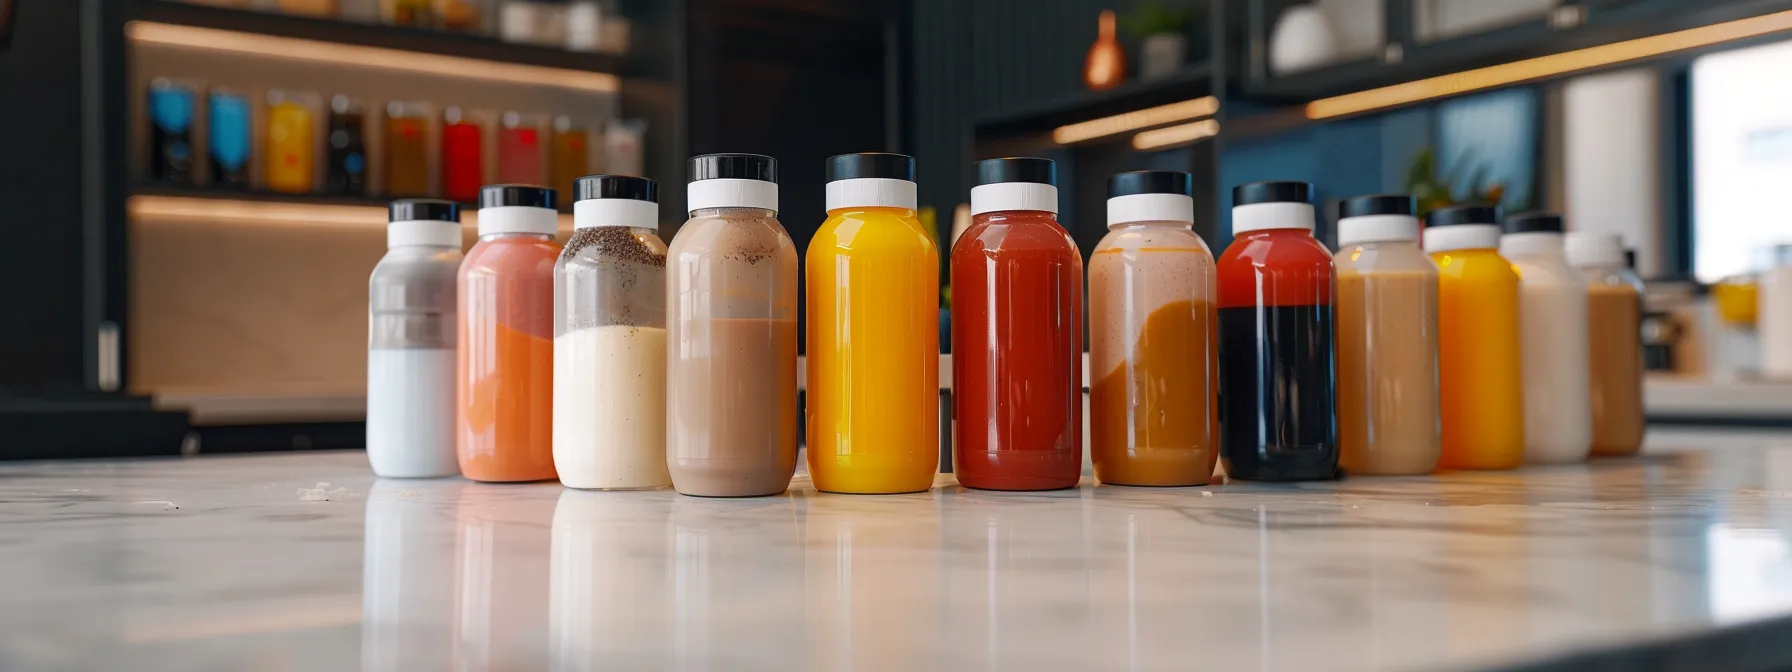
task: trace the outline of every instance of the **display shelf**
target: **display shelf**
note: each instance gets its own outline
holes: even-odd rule
[[[1188,65],[1180,72],[1165,78],[1147,81],[1129,81],[1113,89],[1101,91],[1082,91],[1037,103],[1009,113],[978,118],[975,125],[978,138],[1007,137],[1047,132],[1062,125],[1090,120],[1198,98],[1211,94],[1211,66],[1205,61]]]
[[[383,197],[309,193],[300,194],[266,191],[203,186],[188,186],[142,182],[133,186],[132,195],[204,199],[209,200],[318,205],[386,207],[392,199]]]
[[[131,20],[338,44],[353,45],[472,59],[482,61],[622,75],[628,59],[617,55],[571,51],[551,47],[505,42],[488,36],[353,22],[195,4],[173,0],[135,0]]]

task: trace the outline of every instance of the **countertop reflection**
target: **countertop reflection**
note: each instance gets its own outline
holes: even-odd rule
[[[801,476],[787,496],[731,500],[692,499],[669,492],[582,492],[556,486],[375,480],[358,452],[0,465],[0,669],[730,670],[963,669],[1479,669],[1586,665],[1572,655],[1634,656],[1646,644],[1693,647],[1709,670],[1729,662],[1792,664],[1790,646],[1712,646],[1713,639],[1753,629],[1792,642],[1792,434],[1653,433],[1649,455],[1580,466],[1285,486],[1234,483],[1205,488],[1143,489],[1090,485],[1051,493],[994,493],[960,489],[948,476],[930,493],[882,497],[818,495]]]

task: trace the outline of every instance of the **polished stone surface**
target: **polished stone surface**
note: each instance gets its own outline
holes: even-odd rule
[[[1032,494],[987,493],[948,485],[917,496],[862,497],[816,494],[803,480],[786,496],[743,500],[699,500],[665,492],[578,492],[552,485],[484,485],[458,481],[378,481],[355,453],[0,465],[0,669],[369,670],[1214,669],[1237,670],[1465,669],[1531,663],[1578,651],[1609,650],[1792,615],[1792,437],[1657,431],[1648,456],[1578,466],[1288,486],[1241,484],[1185,489],[1100,487]]]

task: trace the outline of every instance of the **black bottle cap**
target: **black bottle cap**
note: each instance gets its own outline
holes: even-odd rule
[[[689,161],[690,178],[692,182],[709,179],[746,179],[773,183],[777,183],[777,163],[774,158],[758,154],[724,153],[722,154],[709,154],[692,157]]]
[[[1465,205],[1442,208],[1431,211],[1426,218],[1426,227],[1466,225],[1499,225],[1499,211],[1497,207],[1485,205]]]
[[[460,207],[457,203],[444,200],[415,198],[395,200],[389,204],[389,222],[430,220],[460,223]]]
[[[826,181],[831,182],[852,179],[881,178],[914,181],[915,163],[913,158],[906,155],[890,153],[856,153],[833,156],[826,161]]]
[[[621,199],[647,201],[657,203],[658,199],[658,187],[656,182],[650,179],[631,176],[605,175],[592,175],[578,178],[575,182],[575,202],[598,199]]]
[[[1339,218],[1345,218],[1382,215],[1411,216],[1415,213],[1414,199],[1407,195],[1380,194],[1359,196],[1346,199],[1339,204]]]
[[[1057,186],[1057,178],[1055,162],[1047,159],[1027,157],[1005,157],[976,162],[976,186],[1006,183],[1036,183]]]
[[[1144,194],[1172,194],[1192,197],[1192,177],[1188,172],[1172,171],[1133,171],[1118,173],[1108,179],[1108,198],[1125,196]]]
[[[1310,183],[1290,181],[1267,181],[1247,183],[1238,185],[1233,190],[1234,207],[1254,204],[1271,203],[1311,203],[1312,189]]]
[[[484,185],[481,189],[479,203],[481,208],[504,207],[533,207],[549,209],[556,209],[556,193],[553,189],[533,185],[513,184]]]
[[[1545,212],[1528,212],[1509,215],[1504,222],[1504,233],[1562,233],[1564,229],[1563,218],[1557,214]]]

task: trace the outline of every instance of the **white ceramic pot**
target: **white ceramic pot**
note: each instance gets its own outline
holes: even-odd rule
[[[1140,78],[1145,81],[1170,77],[1180,72],[1185,63],[1188,49],[1188,40],[1184,35],[1175,33],[1162,33],[1145,37],[1141,44],[1140,53]]]
[[[1323,12],[1313,4],[1291,6],[1283,12],[1270,37],[1269,66],[1272,73],[1281,74],[1309,69],[1335,61],[1337,53],[1333,31]]]

